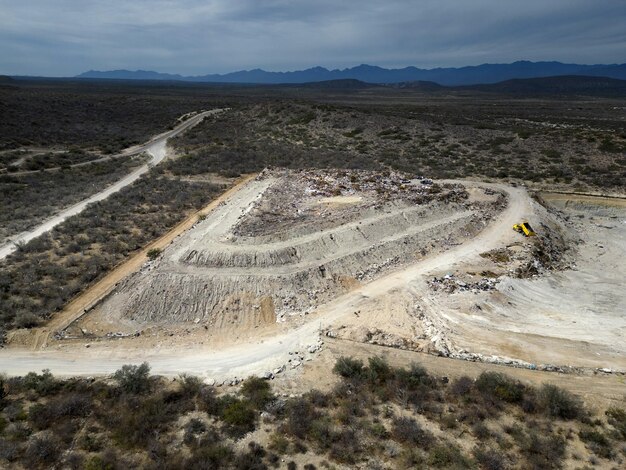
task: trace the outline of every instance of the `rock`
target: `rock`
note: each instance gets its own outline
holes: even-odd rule
[[[291,363],[291,367],[295,369],[296,368],[301,365],[301,362],[297,360],[296,360]]]
[[[261,374],[260,375],[259,377],[265,380],[269,380],[273,379],[273,373],[269,371],[266,371]]]
[[[205,385],[214,386],[216,385],[216,380],[212,378],[208,378],[203,381]]]

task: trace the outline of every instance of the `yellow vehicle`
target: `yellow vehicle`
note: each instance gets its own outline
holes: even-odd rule
[[[535,236],[536,234],[528,222],[521,222],[523,223],[515,224],[513,227],[514,230],[525,235],[527,237]]]

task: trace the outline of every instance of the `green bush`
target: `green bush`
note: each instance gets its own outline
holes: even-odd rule
[[[250,377],[244,381],[241,392],[246,398],[256,409],[261,410],[275,398],[271,391],[271,387],[268,381],[257,377]]]
[[[301,439],[305,439],[311,427],[313,421],[319,418],[321,415],[305,397],[300,398],[295,398],[287,402],[285,409],[285,421],[281,428],[286,433]]]
[[[196,448],[190,458],[188,458],[183,467],[186,470],[193,470],[216,469],[228,468],[234,457],[234,453],[231,448],[223,444],[211,442]]]
[[[235,399],[224,408],[220,416],[223,421],[226,425],[226,430],[228,434],[234,437],[241,437],[249,432],[255,431],[256,414],[250,403],[241,400]]]
[[[455,469],[463,470],[472,468],[472,464],[471,460],[464,456],[458,448],[451,444],[439,444],[430,451],[428,457],[428,463],[430,467],[438,468]]]
[[[501,373],[493,372],[483,372],[478,378],[475,383],[477,389],[484,394],[490,397],[495,398],[512,403],[518,403],[523,399],[524,393],[524,386],[519,382]]]
[[[329,417],[324,416],[317,419],[315,419],[310,423],[308,437],[315,442],[320,450],[325,451],[330,448],[336,437]]]
[[[116,470],[112,463],[105,462],[101,457],[96,455],[92,457],[86,462],[85,466],[85,470]]]
[[[539,404],[548,415],[555,418],[559,418],[568,420],[580,418],[585,414],[580,400],[569,392],[554,385],[548,384],[544,384],[539,391],[538,396]]]
[[[130,449],[135,448],[146,447],[158,435],[168,429],[168,425],[179,416],[181,410],[172,404],[163,399],[163,395],[151,396],[144,396],[130,395],[125,398],[125,406],[118,410],[117,415],[107,418],[111,421],[107,424],[113,429],[113,438],[119,446]]]
[[[482,470],[503,470],[507,468],[505,457],[501,454],[493,449],[482,447],[476,447],[473,451],[473,455]]]
[[[41,396],[45,396],[56,392],[61,388],[62,384],[60,381],[56,380],[48,369],[44,369],[40,375],[34,372],[30,372],[21,379],[21,386],[25,389],[34,391]]]
[[[133,394],[139,394],[148,392],[151,388],[150,371],[150,366],[145,362],[140,365],[124,365],[122,368],[115,372],[114,377],[118,382],[120,386],[125,392]]]
[[[597,430],[587,428],[580,431],[578,434],[580,438],[589,448],[593,452],[600,457],[608,459],[612,458],[613,452],[611,443],[604,433]]]
[[[198,398],[200,409],[204,410],[209,414],[214,416],[218,416],[220,412],[220,406],[221,402],[217,397],[214,387],[203,385],[200,390],[199,389]]]
[[[383,384],[387,382],[393,375],[393,371],[384,358],[377,356],[368,358],[367,378],[371,385],[375,386]]]
[[[604,151],[602,152],[617,153],[624,152],[626,149],[626,147],[621,145],[608,137],[603,139],[599,146],[599,150]]]
[[[408,369],[399,368],[394,370],[394,374],[399,387],[411,390],[425,386],[427,387],[431,387],[435,384],[435,380],[427,372],[425,368],[413,362]]]
[[[36,428],[41,430],[50,428],[59,421],[67,421],[68,419],[85,417],[91,413],[91,401],[88,396],[71,393],[69,395],[56,397],[46,403],[38,403],[32,406],[28,412],[29,420]]]
[[[528,439],[522,446],[522,451],[526,456],[532,468],[559,468],[562,460],[565,454],[566,444],[565,437],[554,435],[547,433],[538,434],[535,429],[530,435]]]
[[[364,370],[363,361],[349,357],[340,357],[336,362],[334,367],[333,372],[339,375],[344,378],[351,379],[358,379],[363,378]]]
[[[39,468],[51,468],[58,459],[62,451],[61,444],[56,436],[49,432],[45,432],[31,437],[30,439],[24,455],[26,461],[32,466]]]
[[[392,435],[396,441],[410,444],[427,450],[434,442],[434,436],[428,431],[423,429],[413,418],[405,417],[400,417],[393,421]]]
[[[154,260],[159,257],[162,252],[163,251],[159,248],[152,248],[147,251],[146,256],[147,256],[149,260]]]
[[[450,387],[450,393],[456,396],[463,397],[467,396],[471,391],[475,382],[468,376],[462,376],[453,381]]]
[[[604,413],[607,415],[609,423],[616,428],[622,439],[626,440],[626,410],[619,408],[615,407],[611,407]]]
[[[200,394],[203,387],[202,381],[198,377],[184,374],[179,375],[180,391],[183,396],[188,399],[194,398]]]
[[[274,432],[270,437],[268,448],[273,451],[280,455],[287,453],[289,446],[289,440],[280,433]]]
[[[236,456],[233,463],[233,468],[237,470],[242,470],[253,469],[264,470],[268,467],[263,463],[263,459],[267,454],[264,448],[256,442],[253,441],[248,443],[248,451]]]

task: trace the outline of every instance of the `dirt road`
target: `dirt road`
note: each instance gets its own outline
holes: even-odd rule
[[[177,237],[191,228],[198,220],[199,216],[205,216],[256,176],[250,175],[241,178],[233,186],[202,209],[193,213],[171,230],[146,246],[112,271],[94,285],[67,304],[64,309],[56,314],[45,326],[34,329],[28,334],[32,339],[32,349],[40,349],[46,346],[51,335],[58,331],[62,331],[75,321],[92,306],[108,295],[118,282],[141,268],[147,260],[147,252],[152,249],[164,249]]]
[[[32,229],[11,237],[10,241],[0,246],[0,261],[17,249],[16,243],[25,243],[44,234],[68,218],[81,212],[90,204],[107,198],[135,181],[144,174],[153,166],[161,162],[166,157],[166,140],[175,136],[196,125],[206,117],[224,111],[220,109],[213,109],[199,114],[185,121],[174,129],[161,134],[142,145],[132,147],[123,151],[119,156],[128,156],[140,154],[146,152],[153,156],[151,160],[102,191],[91,196],[63,210]]]
[[[190,345],[187,350],[168,350],[166,346],[158,350],[143,350],[114,348],[102,343],[93,343],[88,350],[83,346],[69,345],[55,349],[50,348],[44,351],[33,351],[10,348],[0,351],[0,370],[10,375],[20,375],[29,371],[47,368],[56,374],[64,376],[109,374],[124,364],[148,361],[155,373],[172,376],[185,372],[208,377],[240,377],[281,366],[287,362],[292,351],[302,351],[309,345],[316,343],[321,329],[327,327],[358,310],[361,303],[371,297],[383,295],[423,277],[436,270],[447,269],[462,261],[472,260],[486,250],[502,246],[510,234],[510,226],[530,211],[530,200],[524,189],[500,185],[489,185],[510,195],[508,207],[483,231],[474,238],[445,252],[427,257],[418,263],[379,279],[341,296],[304,318],[302,325],[295,327],[287,327],[280,333],[266,338],[251,338],[249,342],[217,350],[204,349],[200,346]]]

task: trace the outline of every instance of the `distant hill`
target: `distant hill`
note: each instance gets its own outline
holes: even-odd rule
[[[606,96],[626,96],[626,80],[621,80],[603,77],[571,76],[557,76],[536,78],[508,80],[493,84],[458,86],[449,87],[426,81],[403,82],[394,84],[373,84],[351,79],[314,82],[302,84],[288,84],[270,85],[285,88],[291,88],[335,91],[365,90],[378,88],[403,89],[428,93],[445,92],[443,93],[473,91],[511,95],[569,95]]]
[[[388,85],[394,87],[392,88],[405,89],[417,90],[426,91],[437,91],[444,90],[448,87],[443,86],[431,81],[411,81],[409,82],[401,82]]]
[[[0,75],[0,87],[5,88],[13,88],[16,81],[12,78],[4,75]]]
[[[354,79],[340,79],[338,80],[332,80],[312,82],[297,84],[293,84],[290,86],[315,89],[338,90],[357,90],[380,87],[382,85],[369,83]]]
[[[510,94],[543,94],[556,95],[560,94],[569,95],[573,94],[588,95],[619,95],[626,96],[626,80],[621,80],[603,77],[575,76],[557,76],[553,77],[548,77],[525,79],[517,79],[509,80],[494,84],[457,87],[456,89],[474,90]]]
[[[626,64],[595,65],[566,64],[558,62],[539,62],[520,61],[509,64],[487,64],[457,68],[446,68],[424,69],[413,67],[390,69],[363,64],[352,68],[329,70],[320,66],[299,71],[283,72],[270,72],[259,69],[239,71],[225,74],[212,74],[200,76],[186,76],[139,70],[91,71],[78,75],[77,78],[106,79],[173,80],[199,82],[274,84],[305,83],[349,79],[357,80],[368,83],[389,84],[425,81],[447,86],[456,86],[499,83],[506,80],[570,75],[604,77],[626,80]]]
[[[77,76],[76,78],[103,79],[134,80],[164,80],[187,81],[187,79],[180,75],[175,75],[143,70],[132,71],[126,70],[102,71],[97,71],[91,70]]]

